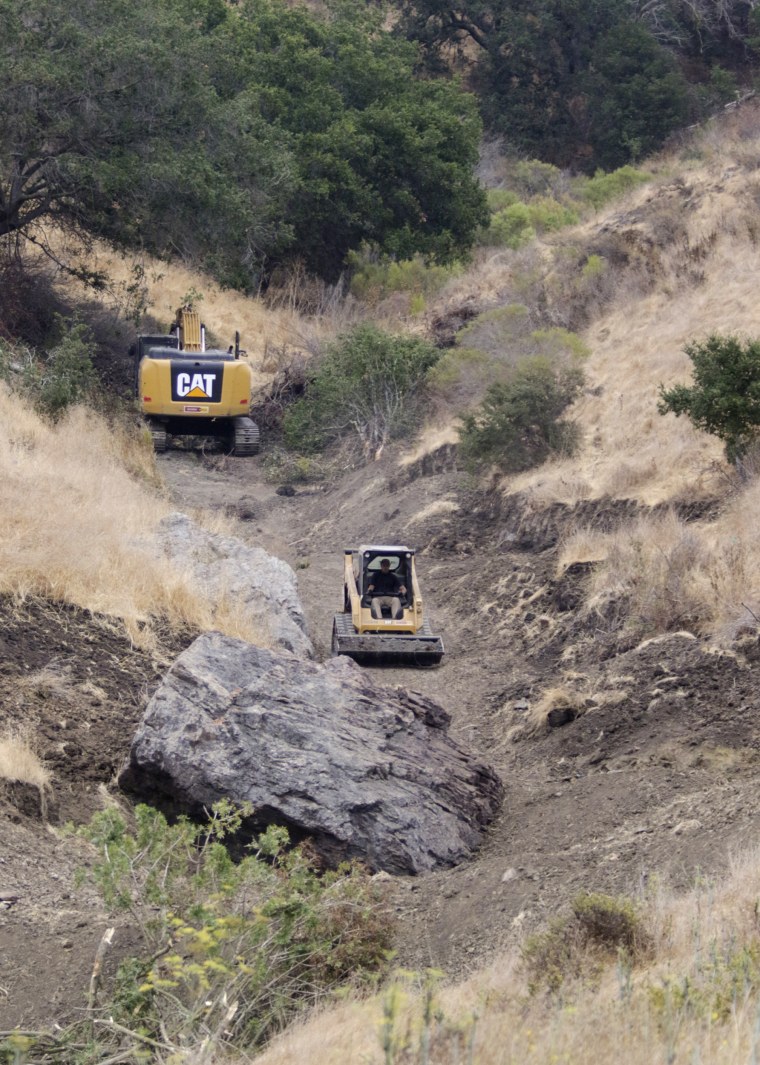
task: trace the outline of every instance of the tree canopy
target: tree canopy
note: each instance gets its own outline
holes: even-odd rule
[[[293,255],[327,278],[338,274],[348,251],[367,241],[392,254],[420,253],[446,260],[466,249],[485,214],[484,198],[472,175],[480,129],[474,101],[452,84],[414,79],[415,48],[385,33],[377,17],[358,6],[339,6],[323,18],[274,0],[245,0],[234,7],[217,0],[116,0],[108,5],[90,0],[0,0],[4,31],[0,54],[0,238],[28,232],[43,219],[160,253],[173,252],[205,263],[226,283],[254,286],[271,266]]]
[[[404,16],[399,31],[421,43],[429,69],[437,70],[454,45],[460,45],[470,60],[485,122],[490,130],[503,135],[509,146],[554,164],[592,171],[599,166],[610,169],[632,162],[658,146],[696,110],[697,100],[686,79],[687,61],[705,82],[710,62],[735,60],[738,47],[749,48],[752,21],[738,0],[692,0],[688,5],[669,0],[463,0],[455,5],[448,0],[403,0]],[[698,59],[695,33],[704,33]],[[732,31],[731,46],[723,38]]]

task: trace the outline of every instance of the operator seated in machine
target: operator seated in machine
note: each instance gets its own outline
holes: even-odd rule
[[[402,579],[390,570],[390,560],[384,557],[380,563],[380,570],[369,573],[370,582],[366,589],[365,594],[371,598],[371,613],[373,618],[382,619],[382,607],[389,607],[393,620],[402,617],[402,606],[400,596],[406,596],[407,590]]]

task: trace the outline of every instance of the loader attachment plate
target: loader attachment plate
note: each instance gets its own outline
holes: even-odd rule
[[[335,655],[347,655],[361,664],[379,664],[385,662],[415,665],[434,665],[440,663],[444,653],[443,642],[441,638],[424,629],[417,633],[357,633],[348,614],[337,614],[334,621],[332,650]]]

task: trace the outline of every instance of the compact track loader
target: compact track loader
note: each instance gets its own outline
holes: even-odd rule
[[[332,643],[333,655],[346,655],[363,664],[381,663],[385,661],[416,665],[434,665],[440,663],[444,653],[442,638],[434,635],[424,614],[422,597],[416,574],[414,550],[404,546],[365,545],[344,550],[344,580],[343,611],[334,616]],[[390,561],[389,569],[406,589],[406,594],[400,597],[400,616],[392,617],[390,607],[375,608],[380,617],[373,616],[372,597],[368,591],[380,572],[383,559]]]
[[[227,351],[206,349],[206,332],[198,313],[188,304],[178,310],[169,335],[139,335],[133,350],[135,362],[135,386],[140,409],[147,421],[156,451],[164,451],[171,435],[211,435],[228,437],[233,455],[252,455],[259,451],[259,429],[249,416],[252,377],[250,368],[239,345],[239,334],[235,333],[235,342]]]

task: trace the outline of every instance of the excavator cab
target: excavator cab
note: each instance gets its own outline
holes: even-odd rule
[[[363,664],[391,661],[416,665],[440,664],[444,651],[442,639],[433,633],[425,614],[423,600],[416,573],[414,549],[402,545],[364,545],[357,548],[349,548],[344,551],[343,611],[334,617],[332,647],[334,655],[344,654]],[[391,571],[406,589],[406,594],[397,596],[401,602],[401,615],[392,618],[390,608],[382,608],[380,617],[373,616],[371,597],[367,594],[374,574],[379,573],[383,559],[388,559]]]

